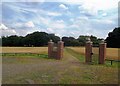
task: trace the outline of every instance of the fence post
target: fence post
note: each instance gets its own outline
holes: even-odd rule
[[[99,64],[104,64],[106,55],[106,43],[104,41],[103,39],[99,45]]]
[[[54,44],[51,39],[48,43],[48,57],[51,58],[52,57],[52,53]]]
[[[63,52],[64,46],[64,42],[60,40],[58,43],[57,54],[57,59],[59,59],[63,58]]]
[[[92,61],[92,43],[90,39],[91,38],[87,38],[87,40],[85,48],[85,62],[87,63],[91,63]]]

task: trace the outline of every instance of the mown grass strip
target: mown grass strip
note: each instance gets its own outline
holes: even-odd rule
[[[80,53],[77,52],[69,48],[65,48],[68,53],[70,53],[70,54],[78,59],[80,60],[78,61],[84,62],[85,60],[85,56],[80,54]]]
[[[48,55],[46,54],[42,54],[30,53],[2,53],[2,57],[30,57],[43,58],[48,58]]]

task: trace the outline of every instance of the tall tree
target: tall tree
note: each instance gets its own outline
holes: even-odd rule
[[[47,45],[48,41],[49,41],[49,37],[47,33],[43,32],[34,32],[34,33],[26,35],[24,41],[25,41],[25,45],[30,46],[42,46]]]
[[[86,40],[87,37],[90,37],[88,36],[86,36],[80,35],[77,40],[80,42],[80,46],[85,46]]]
[[[60,37],[56,36],[54,35],[56,34],[48,34],[49,38],[50,41],[50,38],[53,42],[57,43],[60,39]]]
[[[120,27],[119,27],[117,28],[116,28],[111,32],[108,33],[108,37],[106,38],[107,46],[108,47],[116,48],[120,48]]]
[[[62,37],[62,39],[64,42],[65,46],[79,46],[80,44],[78,40],[73,37]]]
[[[20,37],[16,35],[11,35],[13,36],[6,37],[2,37],[2,46],[23,46],[23,43],[22,38],[24,37],[20,36]]]

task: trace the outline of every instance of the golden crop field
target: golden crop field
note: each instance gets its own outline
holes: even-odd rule
[[[46,47],[2,47],[2,53],[47,53],[48,48]],[[106,50],[106,54],[107,58],[112,59],[118,59],[119,58],[118,55],[118,48],[107,48]],[[85,47],[67,47],[79,53],[84,54],[85,54]],[[93,51],[94,54],[99,54],[99,48],[95,48],[94,46]]]
[[[45,47],[2,47],[2,53],[47,53],[47,49],[49,48]]]
[[[117,48],[107,48],[106,51],[106,58],[113,59],[120,59],[119,54],[118,56],[119,52],[119,49]],[[79,53],[84,54],[85,54],[85,47],[67,47]],[[94,46],[93,51],[94,54],[99,54],[99,48],[95,48]]]

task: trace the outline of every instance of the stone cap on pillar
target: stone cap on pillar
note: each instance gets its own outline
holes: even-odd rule
[[[50,42],[52,42],[52,39],[50,39]]]
[[[53,43],[52,39],[50,39],[49,43]]]
[[[60,41],[57,42],[59,43],[64,43],[60,37]]]
[[[62,41],[61,37],[60,40],[61,41]]]
[[[86,43],[92,43],[92,42],[90,38],[91,37],[87,37],[86,39]]]
[[[104,39],[102,39],[100,43],[101,44],[106,44]]]

